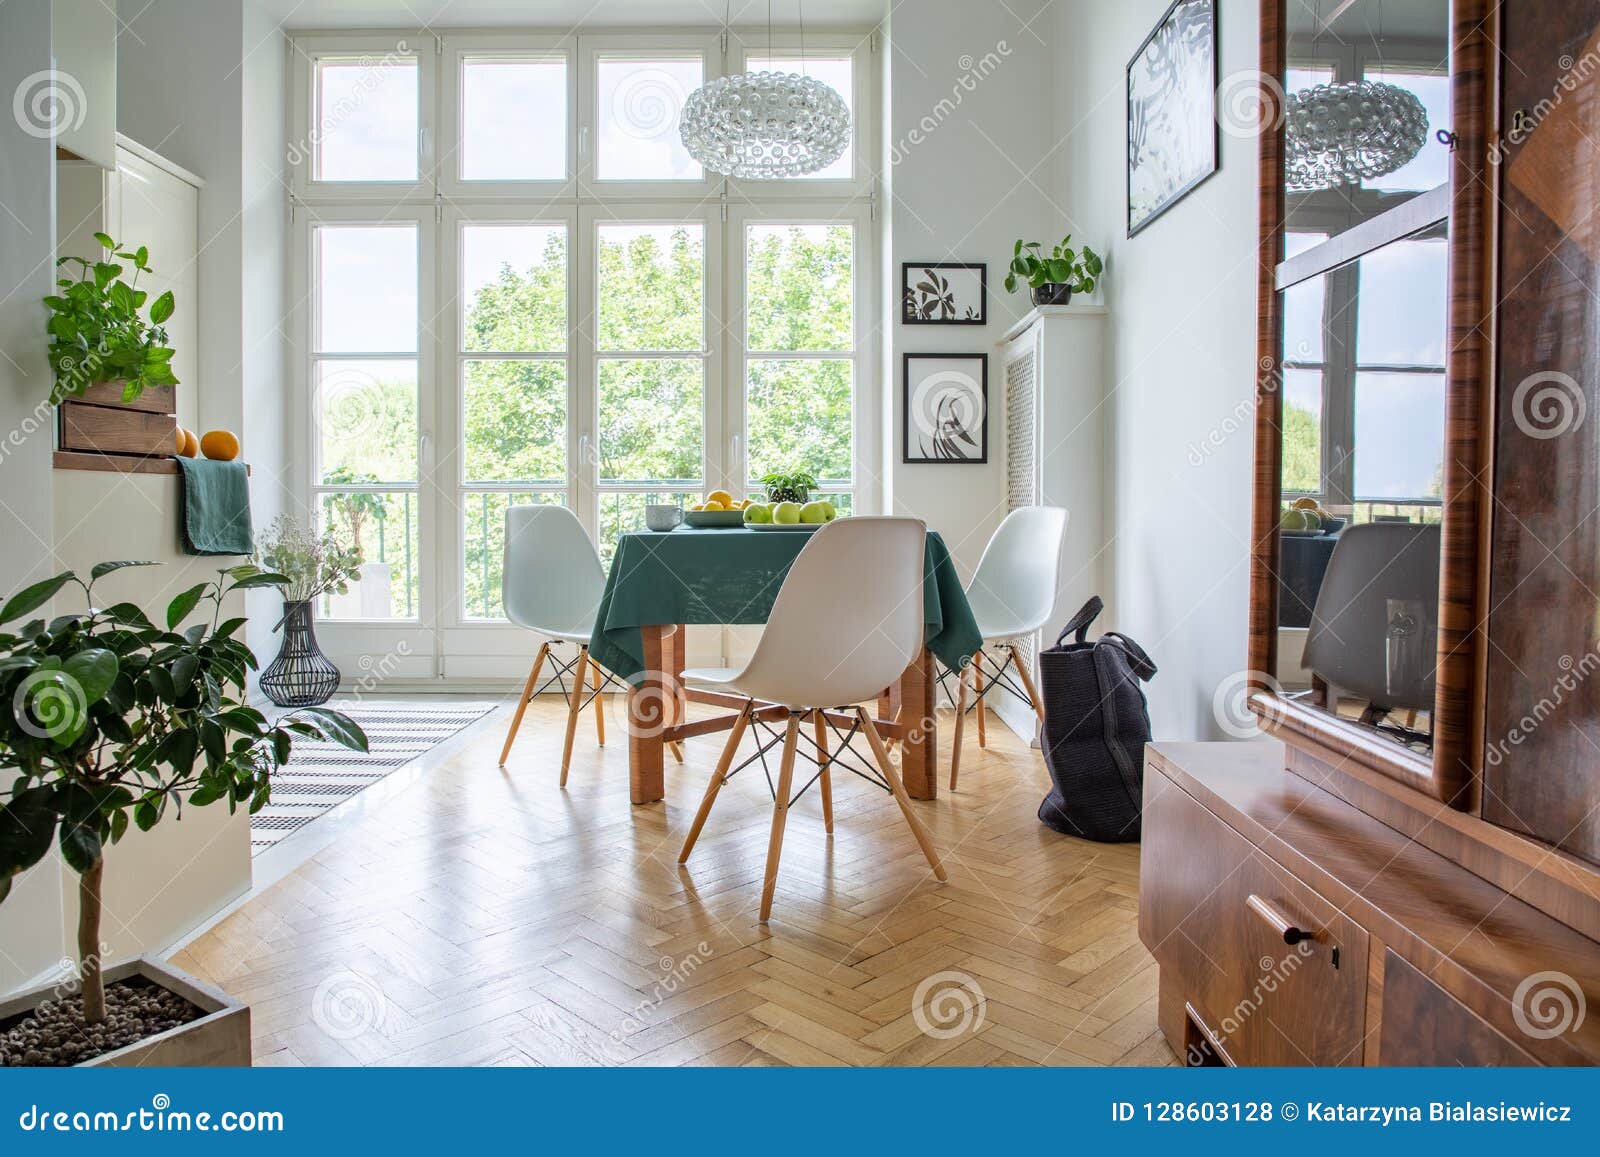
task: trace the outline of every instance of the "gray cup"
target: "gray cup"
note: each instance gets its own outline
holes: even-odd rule
[[[669,532],[677,528],[683,521],[683,507],[673,504],[649,504],[645,510],[646,527],[653,532]]]

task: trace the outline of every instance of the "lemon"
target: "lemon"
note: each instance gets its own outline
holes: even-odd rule
[[[725,490],[714,490],[707,495],[706,502],[709,508],[713,503],[717,504],[717,508],[726,509],[731,508],[734,502],[733,496]]]

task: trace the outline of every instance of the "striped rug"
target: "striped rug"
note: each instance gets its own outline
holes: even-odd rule
[[[443,704],[371,704],[335,701],[327,705],[351,717],[367,734],[370,750],[364,754],[335,744],[296,737],[289,762],[274,777],[270,802],[251,818],[252,854],[259,853],[451,737],[495,709],[496,703],[470,702]]]

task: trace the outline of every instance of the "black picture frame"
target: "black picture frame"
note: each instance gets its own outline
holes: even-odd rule
[[[908,464],[953,465],[977,465],[988,464],[988,355],[983,353],[939,352],[907,353],[902,357],[902,463]],[[939,396],[917,397],[913,393],[914,362],[944,362],[970,367],[976,364],[976,374],[967,373],[967,381],[976,388],[973,394],[973,408],[963,417],[958,409],[953,415],[961,424],[958,434],[942,433],[942,444],[934,438],[944,426],[947,408]],[[976,448],[975,457],[962,452],[962,441]],[[970,428],[975,414],[978,436],[973,439]],[[918,375],[918,385],[927,380]]]
[[[1218,6],[1215,0],[1173,0],[1129,59],[1125,69],[1125,220],[1128,238],[1136,236],[1219,170],[1221,129],[1216,114],[1216,98],[1220,77],[1218,42]],[[1173,18],[1182,5],[1204,3],[1210,10],[1210,77],[1205,96],[1208,105],[1210,130],[1208,134],[1210,152],[1208,165],[1181,185],[1167,192],[1159,204],[1135,222],[1133,201],[1134,151],[1133,145],[1134,67],[1146,50]]]
[[[949,326],[982,326],[987,324],[987,307],[988,295],[986,263],[943,262],[939,261],[924,262],[909,261],[901,263],[900,320],[904,325]],[[917,316],[911,302],[914,271],[938,271],[942,270],[977,271],[978,287],[976,317],[933,318]]]

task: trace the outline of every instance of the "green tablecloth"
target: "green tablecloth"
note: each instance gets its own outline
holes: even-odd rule
[[[744,529],[699,529],[683,526],[669,533],[638,532],[620,536],[596,620],[589,653],[605,668],[630,681],[644,671],[642,625],[696,624],[764,624],[788,569],[812,535],[799,532],[761,532]],[[925,644],[950,668],[960,669],[981,645],[981,637],[947,548],[936,531],[926,538],[924,589]]]

